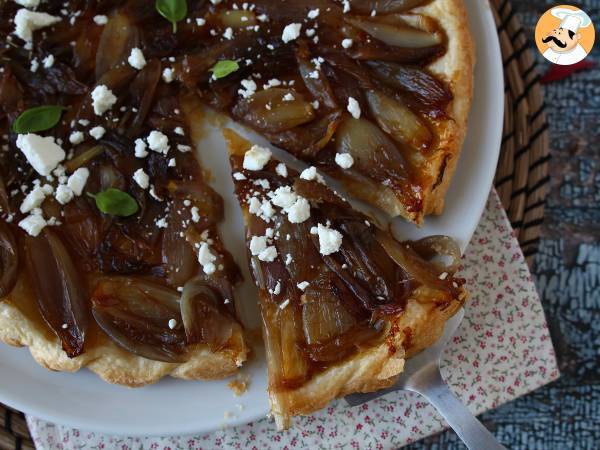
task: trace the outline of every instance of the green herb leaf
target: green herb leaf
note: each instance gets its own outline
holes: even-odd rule
[[[237,61],[231,60],[221,60],[216,63],[210,70],[212,72],[215,79],[219,79],[225,77],[239,69],[239,65]]]
[[[156,0],[155,7],[159,14],[172,23],[173,27],[173,33],[177,32],[177,22],[182,20],[186,17],[187,13],[187,4],[186,0]]]
[[[139,208],[138,204],[134,198],[127,193],[115,188],[108,188],[107,190],[100,192],[95,195],[89,195],[94,198],[97,207],[102,213],[118,216],[126,217],[135,214]]]
[[[17,133],[21,134],[28,133],[33,133],[47,130],[55,126],[60,120],[62,113],[66,108],[62,106],[54,105],[48,105],[46,106],[40,106],[31,108],[21,113],[13,123],[13,130]]]

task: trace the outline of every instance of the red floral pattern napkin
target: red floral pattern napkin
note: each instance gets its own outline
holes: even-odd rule
[[[492,191],[479,225],[465,254],[462,275],[466,278],[471,296],[463,323],[444,355],[442,373],[455,393],[477,414],[522,395],[558,378],[559,374],[542,307],[523,255],[495,191]],[[272,420],[268,419],[203,435],[156,438],[121,437],[88,432],[46,422],[33,417],[28,417],[30,430],[38,448],[51,450],[92,449],[208,449],[219,448],[234,449],[357,448],[393,449],[442,430],[447,425],[434,409],[415,393],[397,392],[356,408],[350,408],[340,401],[313,415],[296,420],[294,429],[278,433]]]

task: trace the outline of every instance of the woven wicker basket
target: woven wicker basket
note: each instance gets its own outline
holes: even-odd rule
[[[495,185],[529,263],[531,262],[536,250],[539,239],[544,210],[544,204],[547,192],[549,154],[547,124],[544,109],[544,100],[534,58],[530,49],[530,44],[508,0],[492,0],[504,62],[505,80],[505,111],[502,147],[495,180]],[[0,450],[33,449],[34,445],[29,435],[27,425],[23,414],[0,404]]]

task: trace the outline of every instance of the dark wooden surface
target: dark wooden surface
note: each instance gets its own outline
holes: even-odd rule
[[[484,422],[509,449],[528,450],[600,449],[600,159],[600,66],[574,75],[568,79],[545,86],[548,119],[550,124],[551,160],[550,165],[551,183],[539,251],[535,259],[533,273],[541,296],[556,350],[562,375],[558,381],[482,416]],[[596,26],[596,45],[589,59],[600,63],[600,0],[566,2],[543,0],[512,0],[512,4],[531,40],[538,18],[550,7],[565,3],[578,6],[587,12]],[[446,432],[408,447],[412,450],[452,450],[465,448],[452,432]],[[546,71],[549,64],[536,52],[541,74]]]

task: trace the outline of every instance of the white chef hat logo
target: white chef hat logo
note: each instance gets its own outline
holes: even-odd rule
[[[545,12],[536,25],[536,45],[545,58],[552,63],[560,65],[569,65],[576,64],[585,59],[593,46],[595,37],[594,26],[588,14],[578,8],[568,5],[558,5]]]
[[[580,28],[585,28],[591,25],[591,20],[589,16],[583,11],[575,11],[570,9],[557,7],[551,10],[551,14],[561,20],[560,28],[572,31],[573,33],[577,33]]]

